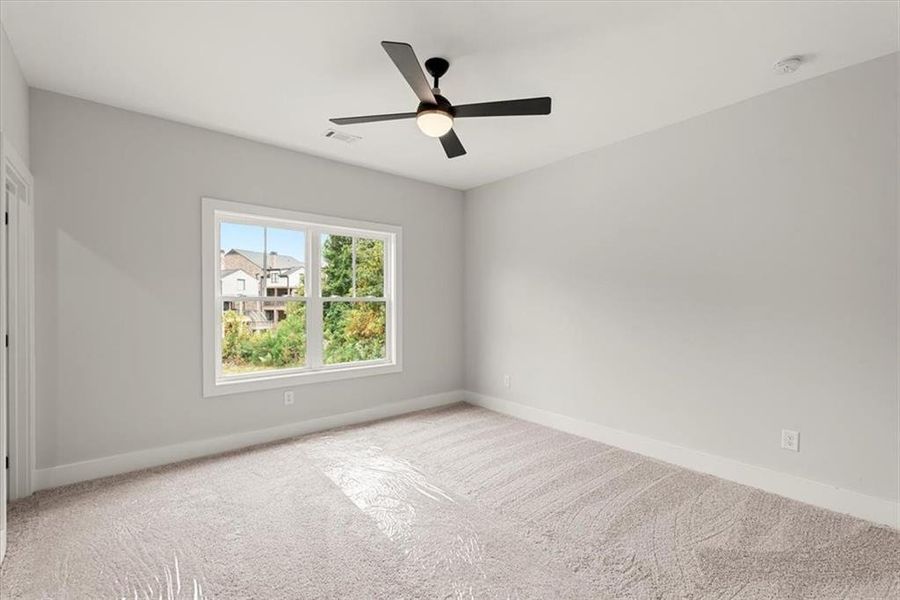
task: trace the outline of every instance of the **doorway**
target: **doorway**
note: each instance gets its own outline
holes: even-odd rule
[[[0,561],[5,554],[7,525],[7,502],[31,495],[34,452],[33,442],[35,377],[34,372],[34,242],[33,179],[25,163],[4,136],[0,134],[0,247],[0,354],[0,458],[4,471],[0,481]]]

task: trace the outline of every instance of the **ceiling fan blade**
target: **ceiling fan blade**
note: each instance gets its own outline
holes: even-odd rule
[[[415,93],[421,102],[432,104],[437,103],[431,88],[423,72],[420,64],[411,46],[407,43],[382,41],[382,46]]]
[[[343,125],[365,123],[395,120],[412,118],[416,117],[416,112],[408,112],[406,113],[399,113],[363,116],[339,118],[334,118],[328,119],[333,123],[339,125]]]
[[[539,97],[537,98],[521,99],[461,105],[453,107],[455,118],[478,117],[514,116],[527,115],[546,115],[551,113],[551,97]]]
[[[448,133],[439,138],[448,158],[453,158],[466,154],[466,151],[458,137],[452,128]]]

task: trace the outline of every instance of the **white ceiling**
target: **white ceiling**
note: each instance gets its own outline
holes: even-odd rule
[[[898,2],[597,3],[391,2],[274,3],[266,2],[4,2],[0,15],[29,85],[460,189],[468,189],[719,108],[768,91],[898,50]],[[432,55],[447,57],[452,64],[440,87],[452,103],[464,103],[545,95],[553,97],[552,116],[459,120],[455,127],[469,154],[448,161],[437,141],[420,134],[412,120],[342,127],[364,139],[350,146],[323,137],[329,117],[415,110],[417,99],[379,45],[381,39],[411,42],[421,62]],[[771,67],[775,60],[795,53],[807,56],[810,62],[793,75],[776,75]]]

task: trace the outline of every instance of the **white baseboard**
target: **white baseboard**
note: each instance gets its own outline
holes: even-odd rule
[[[328,429],[365,422],[463,401],[466,395],[461,389],[381,405],[357,411],[327,416],[264,429],[137,451],[35,470],[32,479],[34,491],[80,482],[215,454]]]
[[[597,424],[515,402],[466,391],[466,401],[471,404],[610,445],[690,469],[756,488],[795,500],[881,524],[900,529],[900,503],[864,494],[715,455],[710,454]]]
[[[317,418],[270,428],[144,450],[35,470],[32,479],[35,491],[210,455],[332,428],[360,423],[463,401],[518,418],[591,439],[700,472],[706,473],[806,503],[900,529],[900,504],[845,489],[619,430],[511,401],[460,390],[456,390],[382,405],[363,410]]]

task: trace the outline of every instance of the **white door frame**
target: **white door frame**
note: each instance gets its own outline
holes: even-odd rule
[[[16,188],[15,199],[4,208],[9,213],[8,223],[5,227],[5,249],[9,248],[7,282],[7,292],[4,303],[8,302],[6,330],[9,335],[9,347],[7,351],[9,369],[7,391],[9,426],[4,428],[4,435],[8,430],[7,451],[9,458],[9,499],[23,498],[31,495],[35,453],[34,440],[35,383],[34,326],[34,226],[33,177],[21,157],[5,136],[0,133],[0,192],[6,201],[8,181]]]
[[[7,435],[8,427],[6,422],[7,414],[7,350],[3,335],[7,328],[7,249],[7,227],[5,226],[6,204],[5,182],[0,181],[0,224],[0,460],[4,461],[7,454]],[[7,538],[6,525],[6,507],[8,499],[7,480],[7,472],[4,465],[4,470],[0,472],[0,563],[5,555]],[[4,137],[0,131],[0,168],[4,164],[2,148],[4,144]]]

